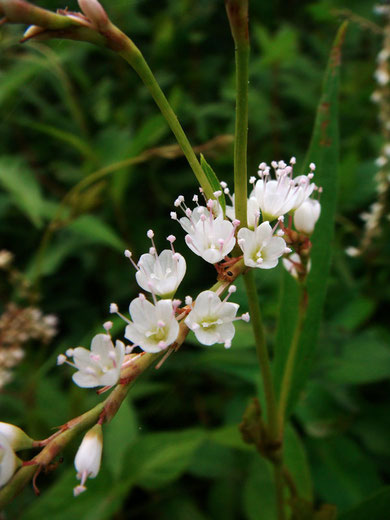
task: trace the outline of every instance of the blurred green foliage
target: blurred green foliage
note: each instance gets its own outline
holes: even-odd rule
[[[56,356],[70,346],[86,345],[108,317],[108,303],[116,300],[123,310],[138,292],[132,270],[122,253],[127,246],[138,258],[149,246],[145,230],[154,228],[158,248],[163,249],[167,234],[178,234],[177,250],[186,251],[182,233],[168,217],[177,194],[191,195],[197,190],[193,174],[176,149],[155,151],[140,163],[122,166],[69,196],[70,189],[96,171],[155,148],[174,144],[173,136],[134,72],[120,58],[85,44],[63,41],[19,45],[22,27],[5,25],[0,28],[0,221],[1,247],[14,252],[16,267],[32,282],[40,308],[59,317],[59,334],[49,347],[33,344],[0,396],[1,419],[24,427],[35,439],[47,436],[51,428],[86,410],[100,399],[93,393],[73,386],[68,369],[55,367]],[[385,229],[363,258],[347,258],[344,248],[358,243],[363,227],[359,216],[375,199],[375,162],[381,144],[376,107],[370,103],[376,55],[381,47],[381,35],[352,19],[344,46],[340,98],[341,162],[336,235],[324,319],[309,383],[301,393],[286,443],[286,460],[304,499],[336,504],[343,520],[386,520],[389,511],[390,495],[387,485],[390,474],[389,412],[390,340],[387,305],[390,298],[389,268],[389,228]],[[36,500],[30,487],[6,510],[6,519],[34,520],[44,515],[52,520],[123,519],[234,520],[275,520],[271,468],[241,441],[237,425],[250,398],[261,390],[250,326],[239,322],[232,348],[197,346],[189,335],[188,342],[157,371],[151,370],[134,386],[129,399],[105,431],[104,468],[82,496],[72,500],[72,488],[76,483],[73,460],[77,443],[69,447],[56,471],[37,480],[43,496]],[[248,171],[254,175],[258,162],[297,156],[298,171],[308,147],[329,50],[341,18],[338,10],[347,9],[381,27],[383,20],[373,14],[373,3],[363,0],[252,2]],[[111,18],[139,45],[195,146],[234,132],[234,69],[233,46],[222,2],[215,0],[116,1],[104,4]],[[282,269],[256,274],[268,332],[275,334]],[[230,139],[222,138],[200,150],[220,179],[232,183],[232,148]],[[187,255],[189,267],[178,297],[196,293],[212,284],[216,274],[197,257]],[[11,299],[23,305],[24,298],[2,280],[1,306]],[[246,312],[242,282],[234,298]],[[56,0],[41,0],[38,4],[51,9],[62,7]],[[121,323],[114,322],[115,334],[122,335]],[[74,0],[67,7],[77,9]]]

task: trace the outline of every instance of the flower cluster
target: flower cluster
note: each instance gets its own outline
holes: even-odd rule
[[[383,227],[383,222],[385,218],[389,219],[388,210],[388,201],[390,186],[390,98],[389,93],[390,71],[390,5],[379,5],[374,8],[376,13],[383,16],[386,21],[383,30],[383,41],[381,49],[377,56],[377,64],[374,76],[377,84],[376,88],[371,96],[371,101],[377,105],[378,111],[379,130],[382,136],[382,144],[380,153],[375,162],[377,169],[374,179],[377,193],[376,200],[360,216],[364,223],[364,230],[360,242],[359,247],[348,247],[346,253],[350,256],[358,256],[368,249],[375,238],[379,236]]]
[[[214,192],[215,200],[207,200],[204,205],[200,205],[196,194],[192,200],[197,204],[194,209],[188,208],[182,195],[177,198],[174,205],[183,211],[184,217],[178,219],[177,212],[171,212],[171,218],[178,221],[186,233],[185,240],[190,249],[209,263],[216,264],[224,260],[228,261],[228,256],[234,249],[237,244],[242,251],[244,264],[252,268],[270,269],[277,265],[279,258],[290,253],[300,256],[302,251],[310,248],[310,237],[320,216],[321,208],[319,200],[312,197],[313,193],[322,191],[312,181],[314,175],[315,165],[310,163],[310,173],[293,177],[293,167],[296,161],[293,157],[288,165],[283,161],[271,162],[271,167],[264,163],[259,164],[258,177],[251,177],[250,181],[253,186],[247,202],[247,227],[240,227],[240,222],[236,219],[235,198],[230,192],[225,182],[220,183],[224,193],[230,198],[231,204],[226,207],[226,218],[218,201],[223,191]],[[288,226],[283,225],[286,215],[288,219]]]

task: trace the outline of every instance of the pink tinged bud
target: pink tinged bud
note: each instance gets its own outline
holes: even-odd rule
[[[81,492],[85,491],[85,483],[88,478],[95,478],[100,470],[103,442],[102,428],[100,424],[97,424],[89,430],[85,435],[80,445],[75,457],[74,463],[77,473],[76,477],[81,481],[79,486],[74,487],[74,495],[78,496]]]
[[[109,25],[109,20],[107,14],[101,4],[96,0],[78,0],[79,7],[85,15],[93,24],[97,29],[104,30]]]

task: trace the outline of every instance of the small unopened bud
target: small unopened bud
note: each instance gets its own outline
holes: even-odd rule
[[[312,235],[316,223],[319,218],[321,210],[321,204],[316,200],[312,199],[308,199],[302,203],[300,207],[294,212],[294,222],[295,228],[299,231],[308,235]]]
[[[20,459],[16,456],[9,441],[4,435],[0,433],[0,488],[8,482],[12,477],[18,468],[22,463]]]
[[[75,457],[74,463],[77,473],[76,477],[80,480],[80,484],[74,488],[74,495],[77,496],[82,492],[86,490],[85,483],[88,478],[95,478],[100,470],[101,459],[103,444],[102,428],[100,424],[97,424],[89,430],[85,435],[80,445]]]
[[[101,30],[105,29],[108,25],[109,21],[107,14],[101,4],[96,0],[78,0],[79,7],[85,15],[93,24],[97,29]]]
[[[0,432],[8,441],[12,449],[16,451],[31,448],[33,444],[33,439],[30,438],[23,430],[16,426],[5,422],[0,422]]]

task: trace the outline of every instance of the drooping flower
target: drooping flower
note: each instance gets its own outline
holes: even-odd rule
[[[102,428],[100,424],[96,424],[85,434],[76,454],[74,463],[77,473],[76,477],[80,480],[80,484],[74,488],[74,496],[77,496],[86,490],[85,481],[86,483],[87,478],[95,478],[100,470],[103,442]]]
[[[320,216],[321,208],[319,201],[314,199],[308,198],[295,210],[294,215],[294,225],[297,230],[307,235],[311,235],[313,233],[315,225],[318,220]]]
[[[227,298],[221,301],[220,297],[213,291],[207,290],[200,293],[192,305],[192,309],[185,320],[185,324],[193,331],[198,341],[204,345],[212,345],[216,343],[223,343],[227,348],[231,346],[231,341],[235,333],[233,322],[237,319],[249,320],[249,315],[245,314],[240,318],[235,318],[239,305],[235,303],[227,302]],[[235,290],[235,286],[230,286],[228,296]]]
[[[33,444],[33,440],[20,428],[12,424],[0,422],[0,435],[6,438],[12,449],[16,451],[31,448]]]
[[[179,223],[187,233],[185,239],[188,246],[193,252],[208,262],[214,264],[220,261],[231,252],[235,245],[235,231],[240,222],[237,219],[232,222],[224,219],[222,212],[218,203],[210,199],[207,203],[207,206],[197,206],[193,211],[184,205],[184,197],[180,196],[175,202],[175,207],[181,207],[186,216],[179,219]],[[174,220],[178,220],[177,214],[172,211],[171,216]]]
[[[255,267],[265,269],[269,269],[276,266],[280,257],[291,249],[286,248],[286,244],[283,238],[274,235],[274,231],[267,220],[261,224],[253,231],[247,228],[241,228],[238,233],[238,243],[243,252],[245,265],[249,267]]]
[[[3,486],[11,479],[15,472],[21,464],[20,460],[15,454],[8,439],[4,435],[0,434],[0,488]]]
[[[311,194],[316,187],[311,181],[315,167],[313,163],[310,165],[311,171],[308,175],[303,175],[293,178],[293,164],[295,164],[295,158],[291,158],[290,165],[287,165],[282,161],[271,163],[275,173],[275,179],[270,179],[270,168],[264,163],[260,164],[258,173],[260,178],[255,184],[251,197],[255,197],[262,213],[263,220],[272,221],[298,208]]]
[[[158,255],[153,239],[154,235],[153,230],[148,230],[147,235],[152,241],[152,246],[148,253],[142,255],[136,265],[132,260],[131,252],[126,249],[125,254],[132,262],[136,270],[136,280],[140,287],[145,290],[163,298],[172,298],[184,277],[186,270],[186,262],[183,256],[176,252],[173,247],[173,242],[177,239],[172,235],[166,238],[171,244],[171,250],[165,249]]]
[[[158,301],[153,304],[147,300],[143,294],[140,294],[138,298],[134,299],[130,304],[129,309],[132,321],[127,320],[128,324],[125,330],[125,337],[138,346],[147,352],[153,353],[160,352],[176,341],[179,331],[179,325],[175,317],[173,302],[167,299]]]
[[[125,351],[125,346],[121,341],[117,340],[114,348],[110,335],[106,334],[98,334],[92,339],[90,351],[83,347],[79,347],[67,350],[66,355],[61,354],[57,359],[57,364],[61,364],[66,363],[79,370],[72,375],[73,382],[83,388],[90,388],[100,386],[112,386],[116,384],[119,379],[121,367],[124,359]],[[67,356],[73,356],[74,364],[68,361]]]

